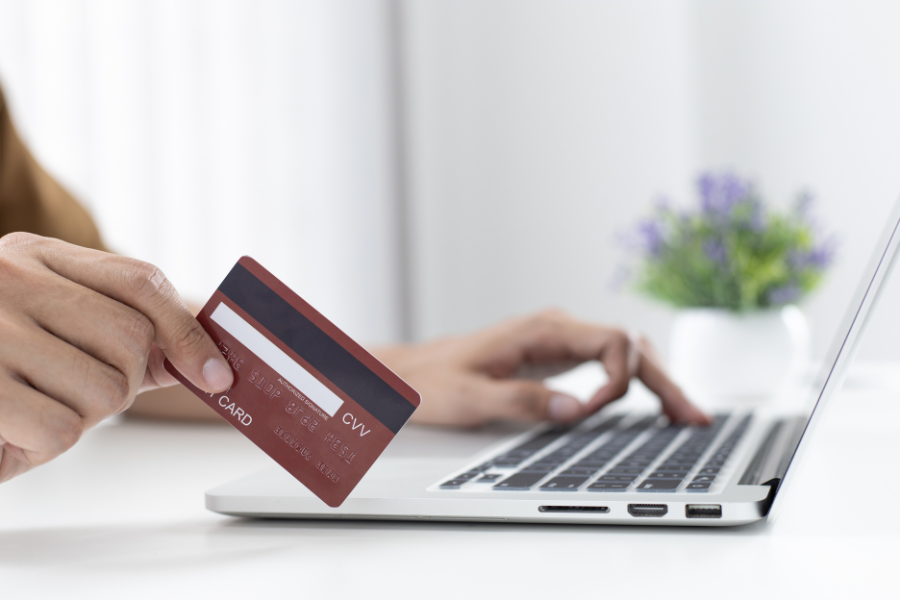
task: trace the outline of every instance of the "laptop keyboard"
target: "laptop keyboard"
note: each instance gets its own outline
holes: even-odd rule
[[[440,489],[455,489],[513,491],[570,492],[577,491],[600,492],[673,492],[681,490],[705,494],[713,486],[720,471],[750,424],[751,416],[742,417],[713,451],[709,451],[728,421],[729,414],[715,415],[712,425],[700,428],[669,424],[660,427],[661,418],[654,416],[641,418],[629,424],[626,416],[613,416],[587,430],[556,426],[441,484]],[[643,440],[623,457],[623,452],[631,448],[639,438]],[[697,469],[701,458],[708,454],[707,460]],[[674,442],[676,447],[667,453]]]

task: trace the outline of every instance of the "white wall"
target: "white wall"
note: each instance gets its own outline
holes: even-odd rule
[[[775,204],[783,206],[800,187],[809,186],[819,194],[821,220],[841,236],[840,260],[829,282],[807,306],[819,347],[826,343],[889,205],[900,193],[900,45],[900,5],[890,2],[748,1],[744,2],[523,0],[412,0],[409,4],[407,53],[410,153],[414,158],[409,187],[415,206],[417,330],[422,337],[471,329],[504,317],[556,304],[586,318],[643,328],[665,347],[671,311],[614,289],[609,284],[622,256],[615,243],[615,234],[630,227],[660,192],[693,203],[692,180],[702,168],[730,166],[755,178]],[[864,357],[900,358],[895,340],[900,327],[892,312],[900,293],[896,277],[863,347]]]
[[[643,210],[648,200],[660,191],[686,191],[692,171],[692,126],[688,24],[689,13],[682,4],[632,1],[610,2],[459,0],[452,2],[411,2],[408,18],[408,70],[412,167],[411,193],[417,212],[413,230],[419,252],[415,274],[418,335],[424,337],[474,328],[507,317],[550,305],[561,306],[588,318],[622,322],[637,318],[650,330],[664,329],[664,317],[641,301],[615,295],[609,288],[618,254],[612,239]]]
[[[390,341],[400,335],[399,292],[393,105],[387,0],[0,0],[0,75],[20,130],[40,159],[93,210],[112,249],[159,264],[185,296],[204,301],[240,255],[251,254],[351,334],[365,341]]]

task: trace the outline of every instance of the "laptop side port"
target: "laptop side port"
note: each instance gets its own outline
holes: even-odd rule
[[[557,513],[609,513],[609,508],[605,506],[557,506],[543,505],[538,507],[540,512]]]
[[[668,513],[668,508],[666,504],[628,504],[627,509],[632,516],[639,517],[661,517]]]
[[[718,504],[687,504],[685,508],[685,513],[687,518],[722,518],[722,507]]]

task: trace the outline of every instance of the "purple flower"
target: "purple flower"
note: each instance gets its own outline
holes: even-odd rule
[[[809,190],[802,190],[797,196],[795,207],[796,212],[803,218],[809,217],[811,215],[815,202],[814,194]]]
[[[824,271],[832,263],[835,253],[836,245],[832,239],[829,239],[811,251],[808,257],[808,264],[818,270]]]
[[[757,233],[762,233],[766,227],[766,215],[764,205],[756,198],[751,198],[752,207],[749,224],[751,230]]]
[[[637,234],[639,246],[641,251],[651,256],[658,256],[664,244],[665,238],[665,234],[663,224],[659,221],[651,219],[647,219],[638,224]]]
[[[703,245],[703,250],[707,258],[714,263],[721,265],[725,265],[727,263],[728,259],[727,251],[721,241],[713,239],[711,240],[707,240]]]
[[[749,182],[744,181],[732,173],[726,171],[719,174],[709,172],[700,176],[697,183],[703,212],[709,215],[722,217],[730,215],[735,205],[749,196],[751,188]]]
[[[791,267],[798,270],[807,269],[813,269],[819,271],[823,271],[827,269],[833,261],[836,251],[837,244],[834,237],[827,239],[819,245],[811,250],[806,252],[792,252],[788,257],[788,262]]]
[[[646,219],[639,222],[636,228],[632,231],[619,235],[619,241],[622,246],[631,251],[654,257],[658,256],[662,249],[665,243],[665,228],[664,224],[661,220],[651,219]]]
[[[782,306],[794,302],[800,298],[801,294],[800,288],[795,284],[789,284],[784,286],[770,290],[768,293],[768,300],[771,306]]]
[[[816,215],[814,210],[816,202],[815,198],[812,192],[808,190],[803,190],[797,194],[794,206],[794,210],[801,221],[805,222],[811,230],[817,233],[821,233],[823,229]]]

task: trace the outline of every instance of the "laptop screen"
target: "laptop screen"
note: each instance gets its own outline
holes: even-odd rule
[[[900,242],[900,200],[898,200],[884,222],[884,227],[871,252],[867,264],[862,263],[863,269],[858,286],[850,294],[843,319],[834,318],[836,324],[831,344],[822,346],[826,349],[816,374],[807,385],[808,400],[806,410],[808,414],[806,424],[797,441],[776,493],[775,501],[769,513],[769,520],[774,519],[779,498],[786,484],[793,480],[798,462],[808,448],[810,435],[825,406],[840,389],[848,368],[858,349],[866,323],[892,269]]]

